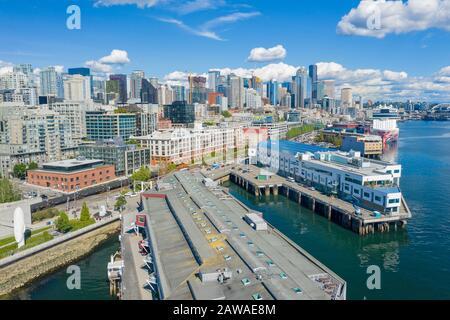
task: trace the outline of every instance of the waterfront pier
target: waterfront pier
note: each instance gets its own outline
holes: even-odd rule
[[[399,214],[393,215],[383,215],[380,217],[375,217],[372,211],[364,208],[360,208],[360,212],[357,214],[353,205],[334,196],[328,196],[314,189],[300,184],[275,174],[271,175],[267,180],[259,180],[258,177],[261,169],[255,166],[236,166],[232,168],[221,169],[221,171],[216,173],[204,172],[209,178],[225,181],[225,176],[228,172],[230,181],[238,185],[256,196],[268,196],[281,194],[331,221],[355,232],[361,235],[377,232],[387,232],[392,228],[396,229],[404,226],[411,215],[410,211],[404,199],[402,201]]]
[[[308,253],[264,220],[261,214],[250,209],[228,194],[225,188],[209,184],[199,170],[188,170],[169,175],[162,180],[163,190],[143,192],[141,196],[143,210],[139,213],[146,216],[145,232],[150,252],[148,258],[151,262],[152,273],[148,276],[154,279],[153,296],[160,299],[199,300],[211,299],[216,300],[230,299],[235,300],[270,300],[274,299],[291,300],[346,300],[346,282]],[[127,272],[135,272],[125,261],[124,277],[127,278]],[[127,290],[140,290],[141,285],[137,284],[134,288],[127,284]],[[136,257],[129,257],[131,264],[135,263]]]

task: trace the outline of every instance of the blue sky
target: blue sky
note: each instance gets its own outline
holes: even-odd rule
[[[251,1],[223,0],[49,0],[0,0],[0,27],[2,31],[2,40],[0,44],[0,67],[18,63],[29,63],[41,68],[50,65],[69,67],[81,66],[109,55],[113,49],[126,51],[128,59],[126,63],[108,64],[108,70],[127,73],[136,69],[143,69],[147,75],[175,81],[181,80],[170,74],[176,70],[181,78],[184,72],[204,73],[210,68],[232,69],[241,68],[243,74],[250,69],[267,68],[259,73],[269,76],[288,77],[291,68],[321,62],[319,75],[323,78],[334,78],[339,85],[351,85],[363,95],[376,98],[386,93],[389,97],[404,97],[444,100],[449,99],[450,81],[450,53],[450,22],[435,15],[450,8],[449,1],[433,0],[411,0],[394,13],[391,0],[380,10],[383,33],[367,33],[361,19],[367,11],[357,0],[255,0]],[[271,48],[280,44],[286,53],[284,58],[261,62],[251,62],[247,59],[253,48]],[[81,30],[66,29],[67,6],[77,4],[81,9]],[[432,8],[428,15],[420,16],[423,11],[412,6],[418,2],[441,6]],[[411,21],[417,22],[417,26],[411,26]],[[421,87],[412,84],[421,82]]]

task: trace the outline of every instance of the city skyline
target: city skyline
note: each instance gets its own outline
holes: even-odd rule
[[[450,68],[445,58],[445,43],[450,36],[442,15],[450,9],[448,1],[428,0],[421,14],[416,13],[422,8],[417,0],[406,2],[395,16],[399,22],[395,27],[389,5],[399,5],[389,1],[378,1],[382,29],[364,29],[364,17],[370,17],[371,11],[363,5],[373,1],[339,3],[331,0],[326,7],[312,1],[284,1],[278,5],[248,1],[244,4],[233,1],[178,1],[176,10],[169,4],[175,1],[119,0],[106,0],[100,1],[85,0],[74,3],[66,0],[56,4],[51,1],[28,1],[26,8],[18,1],[1,10],[1,24],[17,27],[5,37],[9,46],[0,48],[0,73],[10,70],[15,63],[30,63],[39,70],[54,65],[60,70],[72,67],[90,67],[94,75],[104,77],[116,73],[130,74],[134,70],[144,70],[148,76],[157,76],[162,82],[175,83],[186,80],[189,73],[206,75],[209,69],[218,69],[224,74],[234,73],[240,76],[250,77],[253,73],[266,81],[275,79],[281,82],[290,79],[299,67],[317,63],[319,79],[336,79],[337,89],[352,86],[354,93],[375,100],[417,100],[442,102],[450,99]],[[81,10],[81,30],[66,29],[67,6],[77,4]],[[407,26],[411,19],[421,19],[422,24]],[[37,39],[31,29],[46,35],[44,39]],[[104,25],[113,18],[120,23]],[[20,25],[13,20],[20,14]],[[7,1],[0,1],[3,8]],[[192,49],[183,50],[183,45]],[[297,13],[295,18],[289,11]]]

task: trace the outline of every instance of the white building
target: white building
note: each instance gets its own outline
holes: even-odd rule
[[[16,90],[27,87],[28,82],[28,78],[24,73],[20,72],[7,72],[7,73],[0,75],[0,90],[7,89],[14,89]]]
[[[183,163],[187,164],[196,163],[200,163],[206,158],[222,155],[233,158],[235,148],[244,149],[245,141],[242,128],[225,128],[213,127],[215,128],[193,129],[188,129],[180,128],[155,132],[149,136],[135,137],[140,142],[142,147],[151,149],[152,160],[156,162],[165,162],[179,164]]]
[[[275,150],[268,155],[267,150],[262,146],[258,152],[258,161],[270,167],[281,174],[291,176],[296,180],[312,186],[318,190],[328,194],[334,194],[346,201],[356,202],[358,206],[388,214],[399,215],[402,197],[400,187],[401,165],[366,159],[361,157],[359,152],[317,152],[313,154],[309,152],[293,154],[285,151],[279,153]]]
[[[91,88],[90,77],[79,75],[66,75],[63,80],[64,90],[64,99],[67,101],[90,101],[91,97]]]
[[[246,107],[252,109],[257,109],[262,108],[262,101],[261,97],[255,89],[246,89],[245,92],[245,99]]]

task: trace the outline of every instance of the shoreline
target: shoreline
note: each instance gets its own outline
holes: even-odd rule
[[[74,238],[42,251],[24,258],[0,268],[0,299],[11,299],[10,296],[27,285],[36,282],[62,268],[82,259],[90,254],[103,243],[116,234],[120,233],[120,221],[115,221]]]

